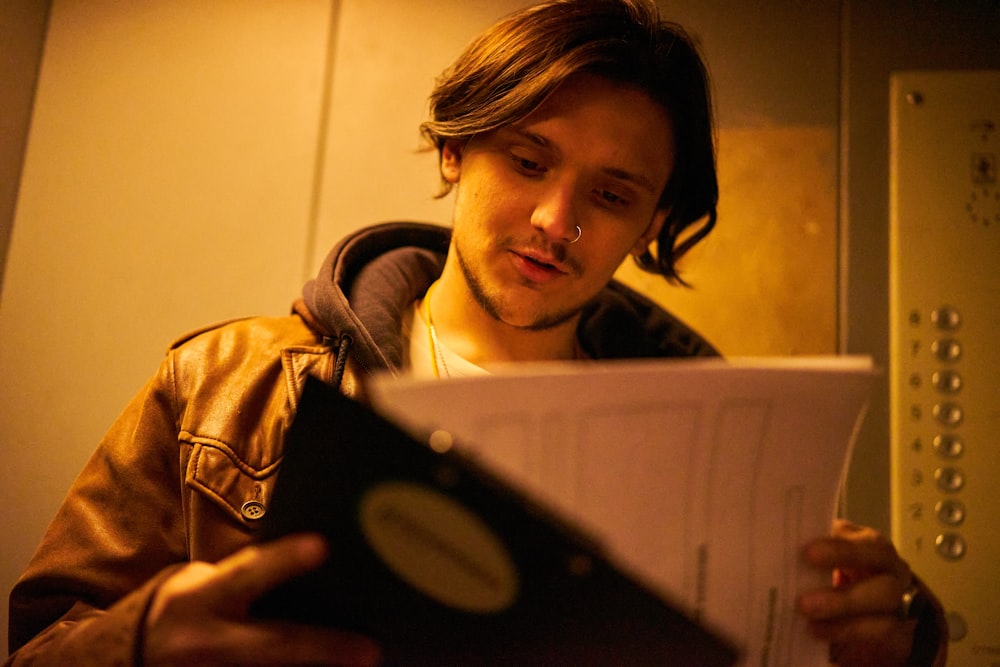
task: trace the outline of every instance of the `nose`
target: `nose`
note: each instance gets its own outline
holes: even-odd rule
[[[575,198],[575,186],[571,183],[552,183],[541,194],[532,212],[531,223],[533,227],[543,232],[551,242],[571,243],[579,236],[577,232],[579,223]]]

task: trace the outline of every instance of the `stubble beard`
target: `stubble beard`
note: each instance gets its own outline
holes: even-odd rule
[[[493,319],[518,329],[528,331],[543,331],[555,328],[571,320],[581,312],[583,306],[578,306],[555,312],[543,312],[538,315],[535,320],[527,324],[521,325],[512,324],[504,318],[502,304],[502,294],[490,294],[479,277],[468,263],[457,244],[454,249],[457,260],[465,280],[473,297],[482,309]]]

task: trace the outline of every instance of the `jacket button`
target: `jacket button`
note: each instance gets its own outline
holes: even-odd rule
[[[251,500],[243,504],[241,508],[241,513],[244,518],[250,521],[258,520],[264,516],[266,512],[266,508],[263,503],[255,500]]]

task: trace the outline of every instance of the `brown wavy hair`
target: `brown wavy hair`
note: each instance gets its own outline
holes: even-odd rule
[[[693,39],[680,25],[662,20],[652,0],[552,0],[509,15],[475,39],[437,81],[429,99],[431,119],[421,125],[421,133],[440,153],[448,139],[464,139],[524,120],[569,76],[582,71],[641,89],[666,109],[672,121],[675,147],[674,167],[658,205],[669,213],[658,238],[656,256],[650,250],[635,259],[641,268],[683,284],[676,270],[676,261],[709,233],[716,223],[718,194],[712,105],[708,69]],[[450,190],[450,184],[442,180],[442,197]]]

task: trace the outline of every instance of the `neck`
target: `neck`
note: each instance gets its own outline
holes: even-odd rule
[[[575,359],[578,355],[576,336],[578,316],[551,328],[536,330],[517,327],[494,317],[476,300],[460,272],[448,272],[447,267],[440,279],[432,285],[427,294],[428,303],[424,304],[431,317],[438,336],[458,355],[477,365],[486,367],[493,363]]]

